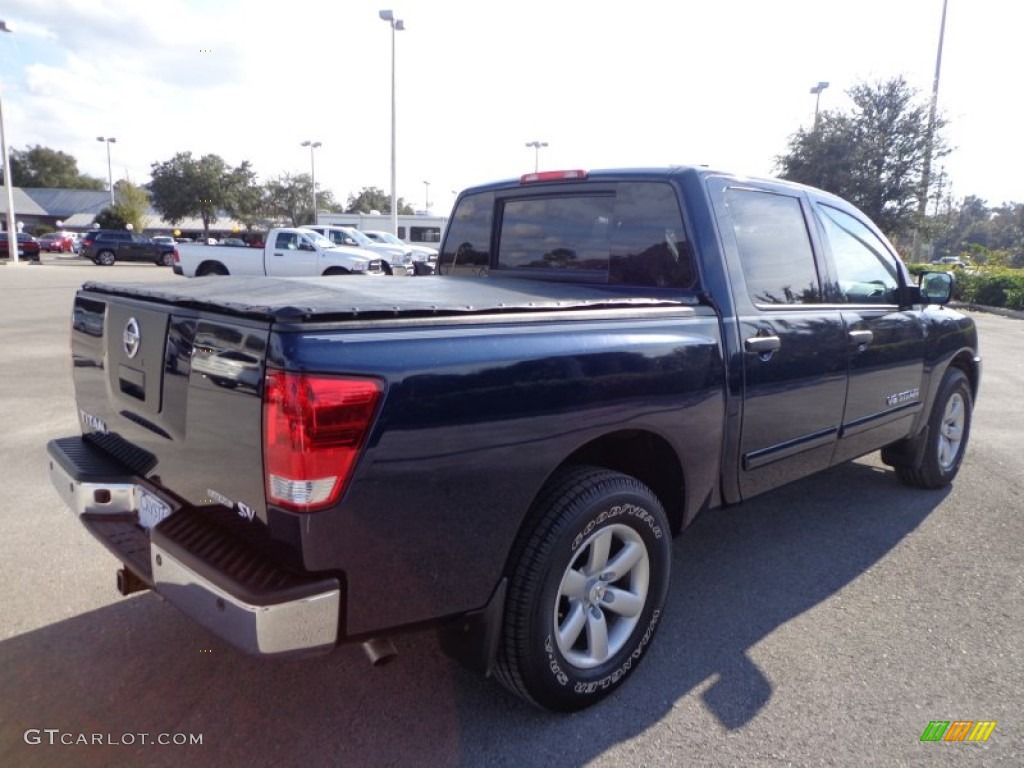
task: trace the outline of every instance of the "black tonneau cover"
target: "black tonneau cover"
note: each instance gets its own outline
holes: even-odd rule
[[[667,307],[692,306],[698,303],[696,296],[663,289],[625,286],[588,285],[532,280],[437,276],[398,278],[351,276],[287,278],[230,276],[196,278],[174,282],[113,284],[88,281],[82,289],[108,295],[141,298],[158,303],[270,321],[287,322],[480,314],[622,307]]]

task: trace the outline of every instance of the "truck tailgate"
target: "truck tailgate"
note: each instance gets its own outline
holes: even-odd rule
[[[266,519],[261,444],[261,393],[269,324],[256,320],[203,313],[131,297],[82,291],[75,299],[72,328],[73,375],[83,435],[134,472],[196,506],[226,506],[245,517]]]

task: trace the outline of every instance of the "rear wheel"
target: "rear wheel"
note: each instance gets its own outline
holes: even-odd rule
[[[160,265],[168,267],[173,266],[173,252],[166,252],[161,255],[159,263]]]
[[[105,266],[113,266],[116,260],[114,252],[108,250],[104,250],[97,253],[95,261],[97,264]]]
[[[927,441],[920,466],[896,466],[896,472],[901,481],[912,486],[929,489],[937,489],[949,485],[959,471],[967,447],[972,418],[973,400],[969,382],[963,371],[957,368],[950,368],[944,375],[929,417]]]
[[[381,261],[381,265],[383,272],[387,275],[393,275],[392,265],[387,261],[383,259]]]
[[[546,486],[515,546],[511,559],[509,590],[496,671],[498,679],[513,692],[531,702],[557,711],[575,711],[594,704],[616,689],[635,668],[646,651],[661,616],[668,586],[670,565],[670,529],[663,508],[651,490],[633,477],[600,468],[578,467],[559,472]]]

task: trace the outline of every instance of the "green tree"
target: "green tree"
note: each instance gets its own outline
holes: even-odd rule
[[[313,222],[312,195],[312,179],[309,173],[291,174],[285,173],[266,183],[265,190],[267,211],[294,227]],[[336,210],[338,206],[330,189],[322,189],[318,183],[317,188],[317,209]]]
[[[391,212],[391,197],[382,190],[376,187],[363,187],[358,194],[350,194],[344,211],[348,213],[368,213],[372,211],[385,212]],[[398,213],[404,215],[411,215],[415,213],[414,209],[401,198],[398,198]]]
[[[148,225],[149,221],[146,215],[149,208],[149,197],[145,189],[135,185],[129,180],[119,180],[115,185],[115,202],[113,206],[107,206],[95,217],[94,222],[104,229],[125,229],[129,223],[135,232],[140,233],[144,231]]]
[[[244,161],[228,174],[227,185],[230,191],[225,200],[225,209],[227,213],[244,224],[250,230],[259,226],[265,226],[269,215],[264,187],[258,184],[256,175],[248,161]]]
[[[822,112],[816,127],[808,131],[802,128],[790,137],[788,152],[776,159],[778,171],[783,178],[816,186],[845,198],[860,208],[891,236],[907,235],[914,226],[924,161],[928,153],[929,106],[901,76],[887,81],[856,85],[847,92],[854,104],[850,113]],[[946,120],[937,117],[932,145],[932,161],[950,152],[940,134]]]
[[[214,154],[205,155],[198,159],[194,159],[191,152],[182,152],[165,162],[152,164],[150,189],[153,207],[169,222],[175,224],[189,217],[197,217],[203,221],[204,235],[208,237],[210,224],[215,223],[221,214],[236,208],[238,204],[235,197],[241,178],[248,178],[251,172],[246,161],[237,169],[232,170],[222,158]]]
[[[10,159],[12,179],[14,186],[25,187],[60,188],[102,190],[107,188],[106,183],[100,179],[79,173],[76,160],[71,154],[37,145],[23,150],[12,150]]]

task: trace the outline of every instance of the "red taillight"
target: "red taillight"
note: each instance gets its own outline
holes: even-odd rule
[[[180,264],[180,255],[177,248],[174,248],[173,253],[173,261]]]
[[[339,499],[363,446],[383,388],[377,380],[313,375],[272,370],[267,373],[263,410],[264,463],[268,501],[297,512],[310,512],[328,507]]]
[[[586,170],[572,170],[550,171],[524,174],[520,179],[521,184],[555,181],[574,180],[579,180],[586,179],[588,175]]]

